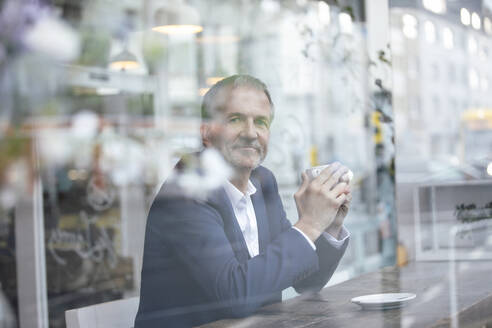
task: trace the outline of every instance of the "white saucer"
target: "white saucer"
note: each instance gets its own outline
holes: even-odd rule
[[[351,299],[351,303],[352,302],[359,305],[364,309],[369,310],[383,310],[390,309],[399,308],[403,306],[409,301],[415,298],[417,294],[409,293],[385,293],[383,294],[375,294],[367,295],[356,297]]]

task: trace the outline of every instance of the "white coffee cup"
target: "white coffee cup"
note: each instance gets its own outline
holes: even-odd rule
[[[316,166],[306,170],[306,173],[310,179],[313,179],[317,177],[323,170],[329,166],[330,165],[323,165],[319,166]],[[340,179],[340,181],[348,183],[352,180],[353,176],[353,172],[349,169]]]

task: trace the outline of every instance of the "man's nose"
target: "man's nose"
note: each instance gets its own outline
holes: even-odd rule
[[[242,130],[241,133],[243,137],[254,139],[257,138],[258,134],[257,132],[258,132],[253,120],[251,119],[247,119],[249,120],[246,120]]]

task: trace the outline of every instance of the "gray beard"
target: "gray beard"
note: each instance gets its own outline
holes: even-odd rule
[[[265,157],[265,152],[261,150],[258,153],[259,159],[254,163],[253,167],[246,167],[244,164],[240,163],[240,159],[236,158],[235,159],[233,154],[231,157],[232,152],[225,149],[226,150],[221,152],[224,157],[225,160],[236,170],[243,170],[247,168],[251,170],[255,169],[256,168],[262,164],[266,156]]]

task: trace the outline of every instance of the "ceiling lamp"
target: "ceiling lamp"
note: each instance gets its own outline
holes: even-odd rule
[[[154,18],[154,26],[151,30],[165,34],[195,34],[200,32],[204,29],[200,24],[200,17],[198,11],[194,8],[186,4],[181,0],[172,0],[167,2],[164,6],[158,8],[155,13]]]
[[[481,26],[481,20],[479,15],[475,12],[473,12],[471,18],[471,23],[473,28],[477,30],[479,30]]]
[[[465,8],[461,8],[460,12],[460,16],[462,24],[466,26],[470,25],[471,19],[470,12]]]
[[[422,0],[423,6],[428,10],[437,14],[444,14],[446,11],[446,1],[444,0]]]
[[[140,65],[137,60],[136,56],[134,55],[126,49],[124,49],[121,53],[112,58],[109,65],[111,69],[124,71],[129,70],[136,69],[140,67]]]
[[[492,35],[492,22],[489,17],[485,17],[483,23],[484,29],[487,34]]]
[[[416,17],[412,15],[408,14],[406,14],[402,16],[403,27],[402,28],[403,34],[409,39],[416,39],[418,35],[418,31],[417,26],[418,22]]]

